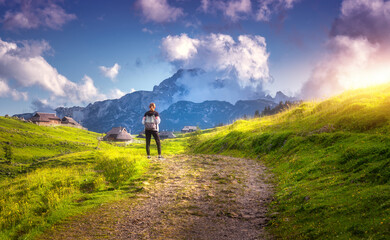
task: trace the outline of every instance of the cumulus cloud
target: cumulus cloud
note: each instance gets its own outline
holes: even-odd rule
[[[162,40],[161,48],[164,56],[169,61],[173,63],[178,67],[187,68],[200,68],[209,71],[218,72],[223,79],[226,76],[232,77],[234,76],[241,87],[245,87],[249,86],[256,87],[270,80],[268,61],[269,54],[266,48],[266,42],[264,38],[260,36],[242,35],[238,37],[238,41],[235,41],[231,36],[222,34],[212,34],[200,37],[199,39],[191,38],[184,34],[177,36],[168,36]]]
[[[6,98],[7,97],[12,97],[15,101],[23,99],[21,100],[27,101],[28,97],[28,96],[27,92],[20,92],[15,89],[11,89],[8,85],[5,80],[0,79],[0,97]]]
[[[344,0],[342,3],[341,12],[339,18],[334,22],[331,33],[332,36],[343,35],[354,38],[361,37],[366,37],[371,43],[379,42],[382,44],[386,44],[390,39],[390,2],[382,0]]]
[[[120,65],[116,63],[115,63],[113,67],[111,67],[99,66],[99,68],[101,72],[105,77],[109,78],[113,81],[114,81],[119,72],[120,68]]]
[[[254,5],[250,0],[201,0],[200,10],[206,13],[220,11],[228,18],[233,21],[236,21],[245,18],[252,17],[258,21],[269,21],[272,15],[286,9],[291,9],[295,3],[301,0],[261,0],[253,1]]]
[[[169,5],[167,0],[137,0],[136,5],[141,11],[142,14],[145,21],[150,22],[165,23],[170,22],[174,22],[179,18],[184,15],[183,9],[179,8]]]
[[[290,9],[293,7],[294,3],[301,1],[299,0],[259,0],[259,6],[256,15],[256,20],[259,21],[269,21],[272,15],[272,14],[276,13],[286,9]]]
[[[4,16],[1,22],[3,23],[3,27],[10,30],[21,29],[33,29],[37,28],[41,26],[46,27],[53,29],[60,29],[63,25],[72,20],[76,19],[76,15],[72,14],[66,13],[64,9],[55,2],[59,1],[40,0],[36,1],[25,0],[15,1],[15,3],[21,8],[16,10],[10,10],[6,11]]]
[[[199,45],[200,41],[197,39],[193,39],[188,37],[187,34],[182,34],[179,36],[168,36],[163,39],[161,47],[165,56],[168,61],[188,60],[193,57],[197,54],[197,46]]]
[[[250,100],[262,98],[265,94],[261,85],[256,87],[248,86],[244,87],[240,85],[239,81],[236,80],[236,75],[233,73],[227,73],[221,74],[221,72],[211,71],[206,72],[199,69],[197,69],[195,74],[192,72],[185,72],[176,82],[177,86],[185,91],[177,93],[173,97],[174,101],[186,100],[199,103],[210,100],[226,101],[234,104],[240,100]]]
[[[38,86],[51,93],[52,97],[51,98],[59,102],[61,98],[63,102],[81,103],[103,98],[103,96],[98,91],[89,77],[84,77],[81,84],[78,84],[69,80],[64,76],[58,73],[58,71],[47,62],[42,55],[46,51],[51,49],[48,43],[44,41],[38,42],[29,42],[25,41],[18,44],[14,42],[7,42],[0,39],[0,78],[3,79],[3,86],[5,81],[12,82],[15,87],[25,87]],[[11,92],[12,97],[16,98],[17,94],[16,89],[13,95]],[[20,97],[24,99],[28,96],[24,97],[23,92],[20,92]]]
[[[31,104],[31,109],[32,107],[33,111],[40,112],[55,113],[55,107],[54,107],[50,105],[48,100],[46,99],[34,99]]]
[[[244,17],[250,13],[251,13],[252,8],[251,1],[249,0],[236,0],[222,1],[218,0],[214,1],[210,0],[202,0],[201,3],[201,10],[204,12],[212,12],[216,10],[217,10],[221,11],[224,15],[233,21],[236,21]]]
[[[78,85],[74,84],[71,88],[67,89],[67,93],[69,97],[70,94],[71,99],[76,102],[87,103],[98,100],[102,100],[106,98],[106,96],[105,95],[100,93],[98,89],[95,87],[94,82],[89,76],[85,75],[82,80],[82,82]]]
[[[110,93],[110,98],[115,99],[116,99],[120,98],[126,94],[126,93],[123,92],[119,89],[112,89]]]
[[[390,63],[390,2],[382,0],[343,0],[340,15],[334,22],[328,42],[326,53],[313,70],[310,78],[304,85],[301,92],[303,98],[326,97],[337,94],[347,89],[353,89],[386,82],[390,80],[390,71],[388,67]]]
[[[185,95],[175,96],[177,100],[188,100],[198,102],[206,100],[225,100],[233,103],[240,99],[254,99],[263,96],[262,85],[271,80],[268,67],[268,60],[269,54],[266,49],[266,43],[264,38],[260,36],[241,35],[236,42],[230,35],[218,34],[205,35],[198,38],[191,38],[184,34],[174,36],[168,36],[162,39],[161,49],[164,57],[178,68],[195,69],[203,69],[196,71],[198,74],[184,74],[176,83],[187,90]]]
[[[4,97],[7,96],[9,89],[9,87],[5,81],[0,80],[0,97]]]

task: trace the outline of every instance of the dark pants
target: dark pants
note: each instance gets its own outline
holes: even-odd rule
[[[159,156],[160,154],[161,156],[161,147],[159,135],[157,131],[155,131],[145,130],[146,142],[146,147],[147,155],[150,155],[150,146],[151,136],[153,135],[154,138],[157,146]]]

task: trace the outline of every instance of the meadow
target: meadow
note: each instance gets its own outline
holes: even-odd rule
[[[144,144],[137,143],[129,145],[114,144],[97,140],[103,136],[93,132],[67,127],[42,127],[10,118],[0,117],[0,239],[32,239],[54,224],[68,217],[80,214],[103,203],[123,198],[142,190],[142,179],[148,168],[148,161],[145,156]],[[175,140],[171,141],[164,141],[163,145],[166,154],[179,153],[185,148]],[[156,148],[152,145],[152,154],[156,155]]]
[[[269,209],[270,222],[267,229],[277,238],[290,239],[390,239],[390,166],[390,83],[377,87],[349,91],[324,101],[304,102],[275,115],[237,121],[233,124],[197,132],[162,142],[164,155],[186,154],[216,154],[250,158],[264,162],[274,176],[275,194]],[[68,127],[41,127],[14,119],[0,117],[0,239],[32,239],[58,222],[72,216],[81,214],[104,203],[132,196],[142,190],[142,183],[147,174],[153,174],[146,158],[143,142],[124,145],[99,141],[101,134]],[[152,140],[151,155],[156,155],[156,149]]]
[[[390,239],[390,233],[390,121],[390,83],[377,87],[350,91],[324,101],[306,102],[275,115],[247,120],[240,120],[231,125],[205,131],[201,134],[193,134],[191,141],[194,153],[219,154],[253,158],[264,162],[275,176],[274,182],[276,186],[274,200],[270,209],[271,220],[269,228],[276,238],[293,239]]]

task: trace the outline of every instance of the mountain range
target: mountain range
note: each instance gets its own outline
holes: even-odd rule
[[[280,101],[295,100],[279,91],[274,98],[268,95],[256,100],[243,100],[237,101],[234,105],[225,101],[205,101],[200,103],[196,103],[189,101],[175,101],[175,99],[182,99],[188,92],[189,90],[176,82],[185,74],[196,76],[202,74],[203,70],[197,69],[193,69],[185,70],[181,69],[175,73],[172,77],[168,78],[163,81],[151,91],[138,91],[130,93],[118,99],[111,99],[92,103],[84,107],[59,107],[55,109],[57,116],[61,118],[65,116],[71,117],[90,130],[103,133],[108,132],[111,128],[120,126],[125,127],[134,135],[143,130],[143,125],[140,123],[144,113],[148,110],[148,106],[150,102],[155,102],[159,110],[162,121],[160,125],[160,130],[177,131],[181,130],[184,126],[189,125],[198,126],[202,129],[214,127],[217,125],[230,123],[244,116],[253,116],[256,110],[260,112],[267,106],[276,106]],[[31,112],[27,114],[17,114],[16,116],[27,119],[33,115]]]

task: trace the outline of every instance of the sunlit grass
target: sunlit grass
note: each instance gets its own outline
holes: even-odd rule
[[[3,157],[3,147],[0,148],[0,164],[1,168],[0,189],[0,239],[31,239],[53,224],[67,217],[79,214],[102,203],[122,198],[138,188],[137,181],[148,168],[148,162],[145,156],[143,149],[119,144],[102,142],[98,143],[99,134],[68,127],[42,127],[12,119],[0,118],[0,146],[7,145],[11,146],[13,158],[9,164]]]
[[[390,83],[381,86],[347,92],[341,95],[321,102],[305,102],[282,113],[272,116],[248,120],[240,120],[231,125],[226,126],[201,134],[192,152],[199,153],[208,153],[250,157],[263,160],[275,175],[276,191],[275,200],[271,208],[273,212],[270,230],[279,238],[292,239],[388,239],[390,231],[390,184]]]

